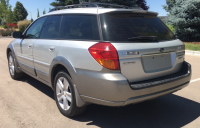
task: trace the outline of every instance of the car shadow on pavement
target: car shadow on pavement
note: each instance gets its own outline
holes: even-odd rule
[[[81,122],[90,122],[86,125],[101,127],[106,128],[127,128],[131,127],[131,128],[135,127],[146,128],[177,128],[182,127],[190,123],[196,119],[200,116],[200,103],[172,94],[171,94],[152,100],[144,102],[123,107],[109,107],[97,105],[89,105],[86,111],[82,115],[77,116],[70,119]],[[28,83],[37,89],[51,98],[54,99],[53,92],[51,88],[44,84],[36,80],[29,76],[21,80]]]
[[[48,96],[54,100],[54,93],[51,87],[50,87],[35,79],[30,76],[26,75],[25,74],[24,78],[23,78],[18,81],[22,81],[25,82],[29,84],[40,91]]]
[[[86,125],[95,125],[100,127],[113,128],[130,128],[128,127],[135,128],[177,128],[182,127],[193,121],[200,116],[200,104],[198,103],[173,94],[170,94],[160,98],[152,100],[137,104],[135,104],[119,108],[112,107],[108,107],[97,105],[89,105],[85,113],[77,117],[71,118],[77,121],[87,122],[91,122]]]

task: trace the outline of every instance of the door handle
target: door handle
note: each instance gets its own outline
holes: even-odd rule
[[[32,44],[28,46],[29,49],[33,48],[32,47]]]
[[[50,46],[49,51],[51,51],[51,52],[55,50],[55,47],[51,47]]]

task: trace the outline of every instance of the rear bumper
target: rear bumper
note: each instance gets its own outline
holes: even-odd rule
[[[133,83],[130,84],[131,88],[134,90],[142,89],[151,87],[161,85],[167,83],[168,83],[184,78],[188,77],[191,73],[191,65],[186,62],[183,62],[182,69],[181,68],[180,72],[170,75],[158,78],[145,81]]]
[[[125,105],[141,102],[147,100],[153,99],[158,97],[166,95],[177,91],[180,90],[185,87],[188,86],[189,82],[183,84],[169,89],[154,93],[141,96],[137,97],[135,97],[131,98],[126,101],[125,102],[123,105],[123,106],[127,106]]]
[[[82,99],[85,103],[91,103],[103,105],[108,106],[124,106],[152,99],[168,94],[172,93],[181,89],[187,86],[189,83],[191,79],[191,65],[184,61],[183,66],[183,67],[179,75],[173,75],[175,74],[171,75],[170,74],[171,78],[169,76],[163,77],[158,79],[150,80],[150,82],[144,81],[138,84],[146,84],[150,85],[145,87],[141,86],[136,89],[132,87],[133,83],[129,84],[125,77],[119,74],[112,74],[112,79],[108,79],[108,77],[98,77],[100,76],[97,76],[102,74],[95,75],[95,73],[92,75],[88,72],[83,75],[79,76],[85,81],[81,81],[84,88],[78,88],[80,95]],[[106,73],[102,73],[104,76],[105,74]],[[107,74],[107,76],[111,76],[109,75]],[[117,75],[117,77],[114,76]]]

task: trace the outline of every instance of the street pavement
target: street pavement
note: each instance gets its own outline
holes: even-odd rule
[[[2,38],[0,41],[0,128],[33,128],[31,127],[41,128],[45,127],[52,128],[83,128],[87,127],[120,128],[175,128],[183,127],[188,128],[200,128],[200,56],[186,55],[186,59],[192,66],[192,81],[189,86],[175,93],[168,95],[149,101],[124,107],[109,107],[97,105],[89,105],[86,111],[81,115],[76,117],[70,118],[65,117],[61,114],[57,108],[56,104],[53,97],[53,90],[49,87],[29,76],[17,81],[11,79],[8,69],[6,55],[6,49],[8,45],[13,39],[6,38]]]

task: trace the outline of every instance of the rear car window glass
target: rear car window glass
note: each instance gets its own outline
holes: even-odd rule
[[[40,34],[42,27],[46,19],[46,17],[42,18],[41,18],[37,20],[37,21],[32,24],[32,25],[27,31],[25,35],[25,38],[32,38],[30,39],[38,38]]]
[[[150,36],[156,36],[158,41],[169,40],[175,39],[175,37],[173,33],[164,25],[157,16],[148,16],[142,15],[138,16],[131,14],[101,14],[100,16],[102,28],[103,38],[106,41],[112,41],[129,42],[133,42],[127,39],[129,39],[134,37],[138,37],[145,36],[145,37]],[[145,40],[140,40],[141,42]],[[136,40],[137,42],[139,41],[137,40]]]
[[[98,28],[97,22],[97,18],[96,16],[88,15],[64,15],[62,21],[61,25],[60,38],[63,39],[73,39],[94,40],[100,40]]]
[[[60,24],[62,16],[49,16],[46,21],[43,27],[40,37],[42,39],[58,39],[59,37],[59,32]]]

